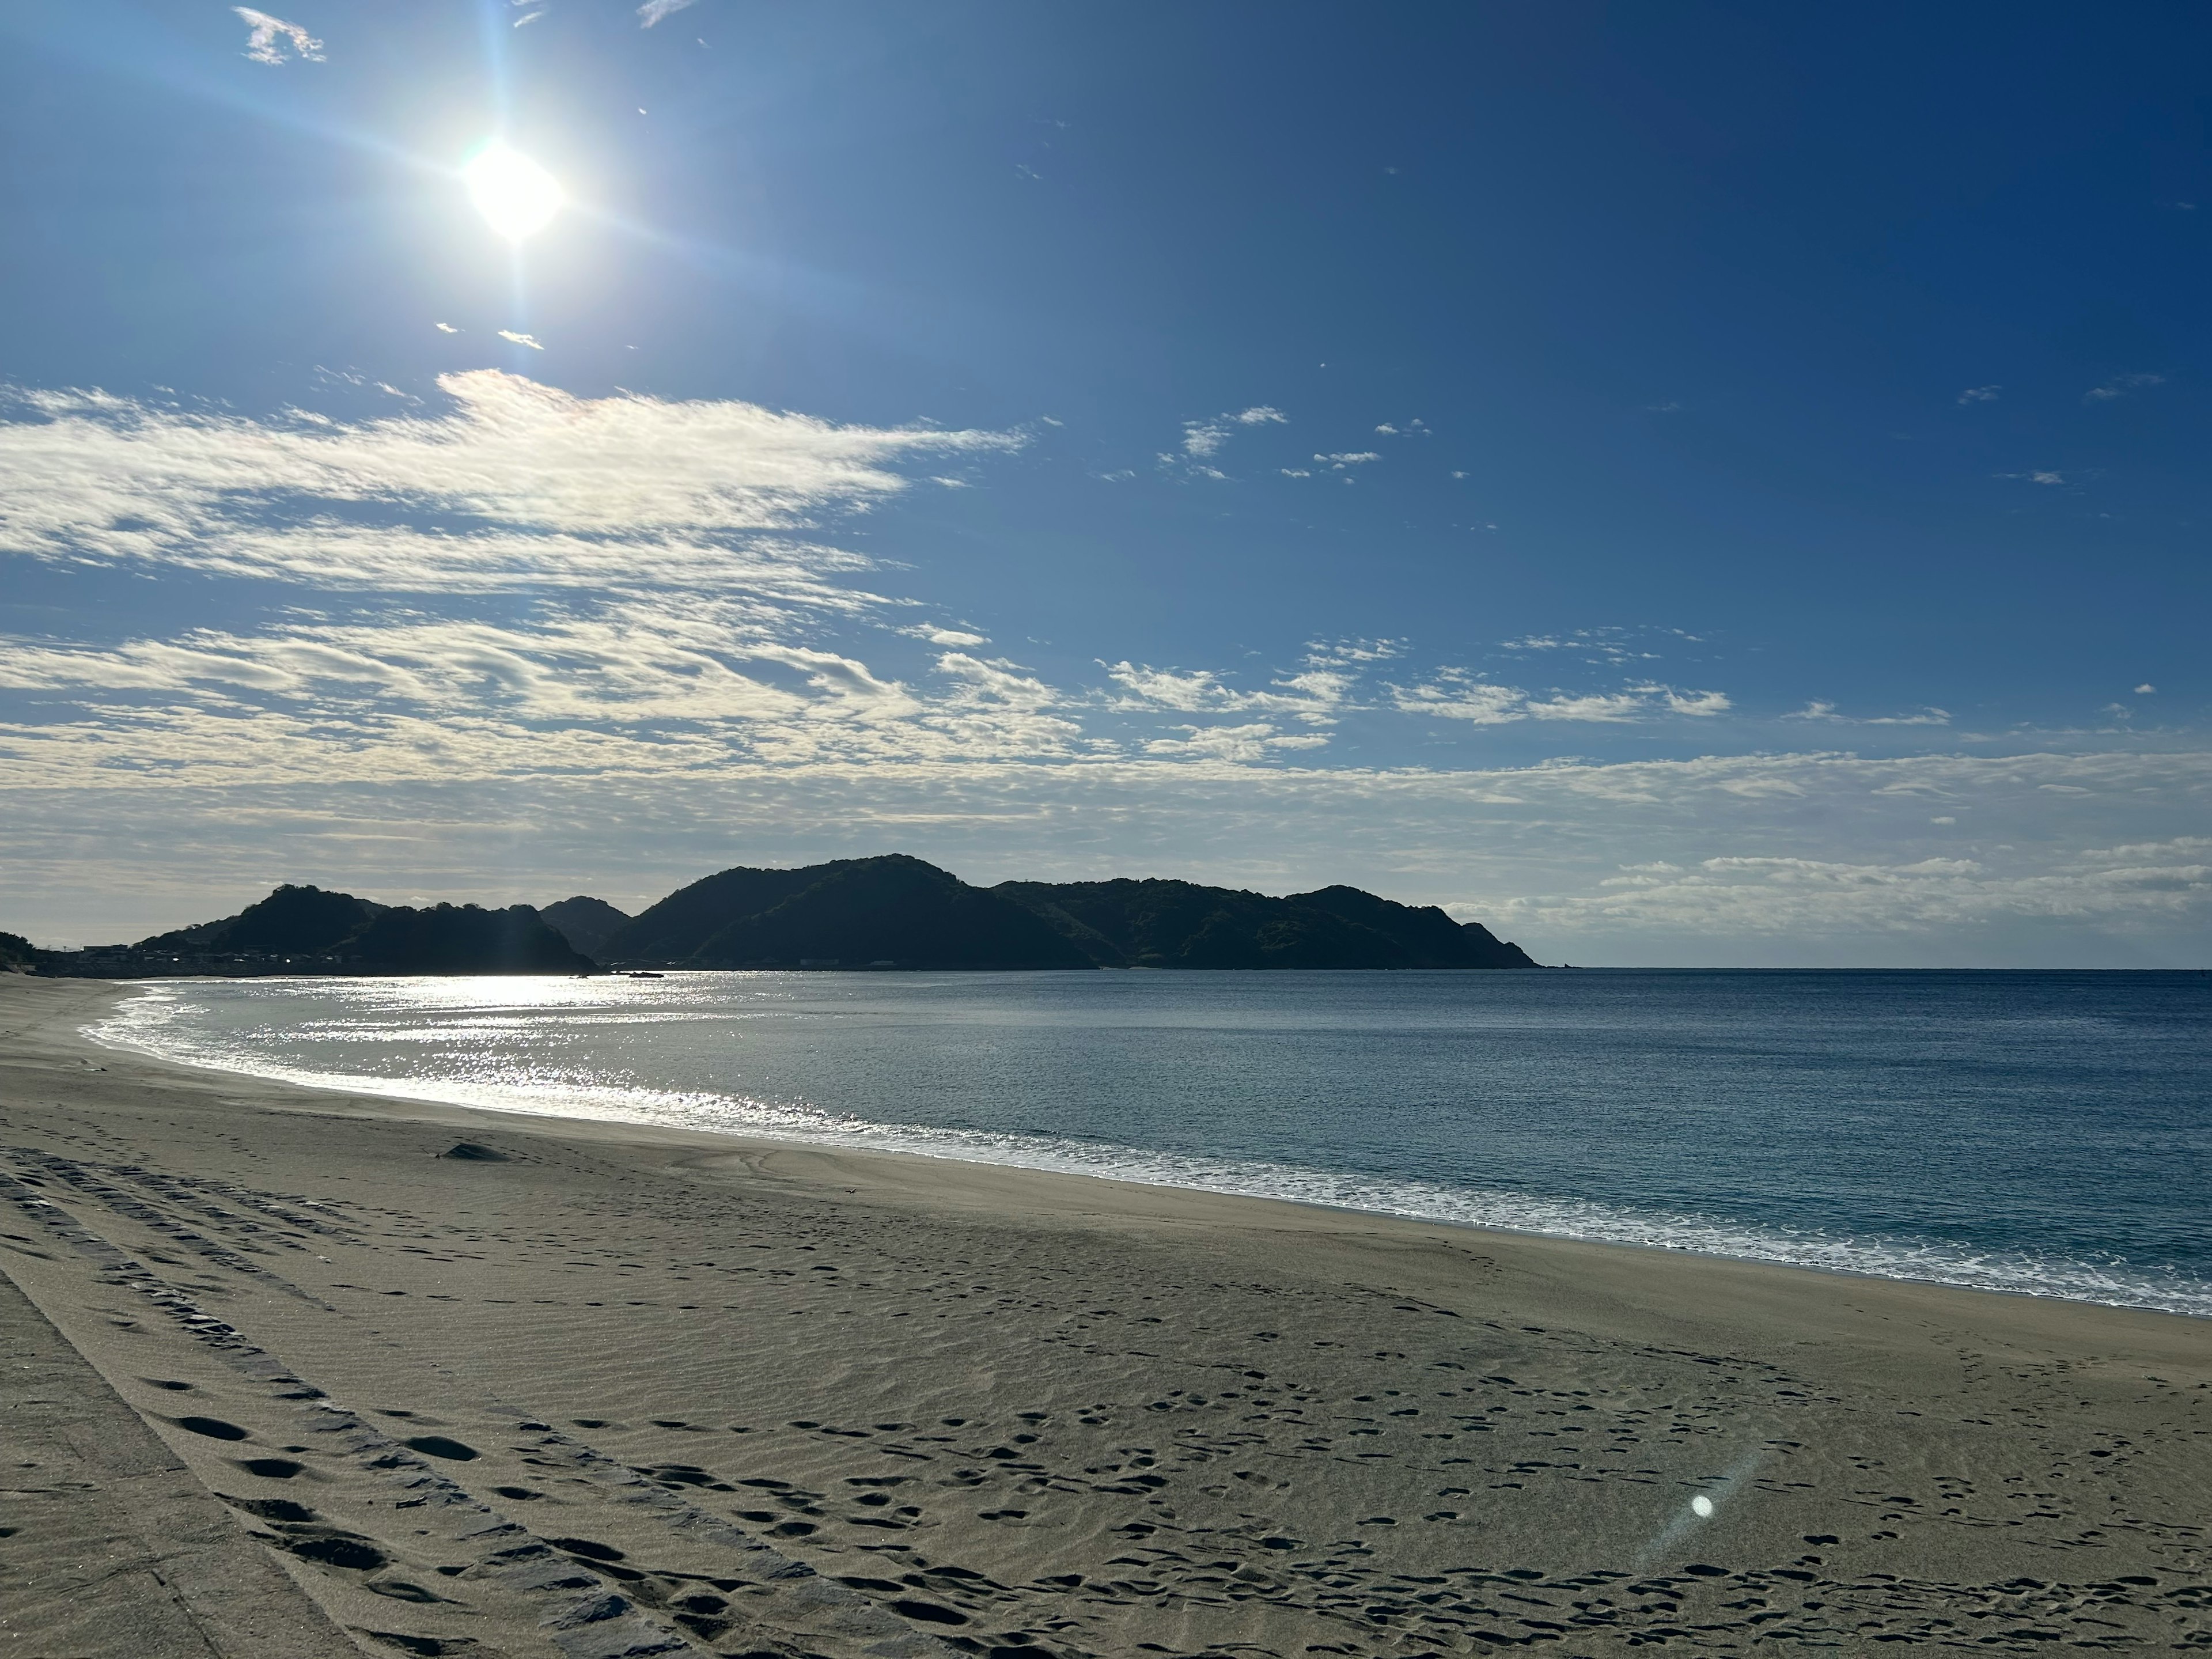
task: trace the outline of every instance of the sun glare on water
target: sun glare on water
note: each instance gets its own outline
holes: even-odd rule
[[[477,153],[465,166],[462,172],[473,203],[495,232],[517,242],[543,228],[565,204],[565,194],[558,182],[536,162],[501,143],[494,143]]]

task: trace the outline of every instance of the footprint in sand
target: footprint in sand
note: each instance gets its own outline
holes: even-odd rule
[[[599,1562],[614,1562],[626,1559],[625,1553],[613,1547],[595,1540],[577,1537],[553,1537],[546,1540],[550,1546]]]
[[[232,1442],[241,1441],[249,1437],[249,1431],[222,1419],[201,1416],[185,1416],[173,1419],[176,1425],[195,1434],[215,1439]]]
[[[424,1455],[450,1461],[463,1462],[474,1461],[480,1454],[463,1443],[441,1436],[429,1435],[410,1437],[404,1443],[410,1449]]]
[[[388,1558],[365,1540],[344,1534],[299,1540],[286,1546],[291,1553],[304,1559],[323,1565],[348,1570],[368,1571],[386,1565]]]

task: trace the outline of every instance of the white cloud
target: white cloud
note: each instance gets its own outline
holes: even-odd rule
[[[1325,734],[1279,734],[1271,724],[1257,723],[1231,726],[1184,726],[1176,728],[1187,734],[1184,738],[1154,739],[1145,744],[1146,751],[1155,756],[1201,757],[1243,764],[1265,761],[1272,751],[1318,748],[1330,741]]]
[[[1479,726],[1509,724],[1526,718],[1527,694],[1516,689],[1492,684],[1463,672],[1445,670],[1431,681],[1418,686],[1393,688],[1397,708],[1405,713],[1426,714]]]
[[[2148,683],[2139,684],[2134,688],[2134,693],[2138,696],[2151,695],[2154,694],[2156,690],[2155,686]]]
[[[685,9],[695,3],[696,0],[645,0],[637,9],[641,27],[651,28],[668,16]]]
[[[330,538],[370,544],[387,537],[417,565],[417,580],[438,586],[442,566],[480,568],[478,538],[491,543],[491,561],[511,563],[518,539],[549,536],[623,544],[650,567],[660,548],[745,532],[789,533],[820,511],[857,512],[905,487],[890,464],[914,456],[1012,449],[1020,441],[1006,434],[848,428],[732,401],[678,403],[629,395],[586,400],[495,370],[441,377],[451,410],[345,423],[295,410],[267,421],[152,405],[97,392],[16,393],[15,405],[31,418],[0,422],[0,549],[67,562],[149,562],[283,575],[295,566],[327,567],[316,547]],[[381,516],[386,526],[361,525],[365,512]]]
[[[289,60],[279,39],[288,43],[299,59],[306,61],[324,61],[323,42],[309,34],[304,27],[246,7],[234,6],[234,13],[249,26],[249,36],[245,54],[251,61],[279,67]]]
[[[1680,629],[1603,626],[1545,635],[1530,635],[1501,642],[1500,649],[1515,653],[1571,653],[1591,664],[1619,665],[1633,661],[1656,661],[1661,653],[1647,648],[1650,644],[1677,641],[1698,642]]]
[[[2000,385],[1990,385],[1964,389],[1955,400],[1961,406],[1996,401],[2002,389]]]
[[[1108,705],[1122,712],[1165,711],[1221,713],[1261,711],[1292,715],[1318,725],[1331,720],[1342,705],[1350,684],[1346,677],[1317,667],[1276,680],[1270,690],[1244,690],[1225,685],[1216,670],[1159,669],[1124,661],[1108,665],[1109,679],[1121,690]]]
[[[441,321],[433,325],[439,331],[448,334],[454,334],[461,331],[454,326]]]
[[[1158,458],[1162,467],[1182,467],[1188,475],[1224,481],[1228,475],[1208,463],[1221,452],[1238,425],[1248,427],[1287,422],[1287,416],[1272,406],[1255,405],[1237,412],[1225,412],[1209,418],[1184,421],[1179,452],[1162,453]]]
[[[1913,714],[1875,716],[1850,716],[1840,714],[1835,702],[1827,701],[1810,701],[1804,708],[1782,716],[1786,720],[1872,726],[1946,726],[1952,719],[1948,711],[1930,706]]]
[[[2063,485],[2066,481],[2064,475],[2057,471],[2045,469],[2021,472],[2001,473],[1994,476],[2002,479],[2030,482],[2040,485],[2051,486]]]
[[[1200,459],[1209,458],[1218,453],[1230,435],[1227,427],[1219,418],[1210,422],[1185,422],[1182,448],[1186,456]]]
[[[2164,384],[2166,376],[2151,373],[2133,373],[2117,375],[2087,392],[2083,400],[2092,402],[2110,401],[2126,396],[2130,392]]]
[[[532,334],[501,329],[497,331],[499,337],[512,343],[526,346],[532,349],[543,351],[544,346]]]
[[[929,624],[921,624],[898,629],[900,634],[943,647],[965,648],[979,647],[990,643],[988,636],[973,632]]]
[[[544,9],[531,10],[513,21],[512,27],[519,28],[538,20],[547,14]]]
[[[1660,683],[1637,684],[1613,692],[1570,694],[1556,690],[1540,699],[1518,688],[1496,684],[1471,671],[1445,668],[1419,684],[1391,686],[1395,706],[1401,711],[1480,726],[1506,725],[1528,720],[1615,724],[1642,721],[1663,716],[1711,718],[1729,712],[1734,705],[1726,694],[1711,690],[1682,690]]]
[[[1290,716],[1310,726],[1333,725],[1344,711],[1360,706],[1356,692],[1362,666],[1401,654],[1401,641],[1356,640],[1310,643],[1298,669],[1273,678],[1267,690],[1246,690],[1226,685],[1218,670],[1159,669],[1124,661],[1108,665],[1109,678],[1121,691],[1109,699],[1109,707],[1123,713],[1155,711],[1226,713],[1263,712]]]
[[[1382,459],[1377,452],[1354,452],[1333,453],[1316,453],[1312,459],[1316,463],[1328,465],[1340,471],[1348,467],[1364,465]]]

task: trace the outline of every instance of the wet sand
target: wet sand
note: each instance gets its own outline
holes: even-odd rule
[[[1929,1648],[2212,1651],[2212,1322],[1419,1224],[999,1168],[414,1104],[173,1067],[95,1047],[76,1034],[123,989],[0,975],[0,1255],[8,1490],[0,1516],[0,1654],[176,1655],[1234,1655],[1844,1651]]]

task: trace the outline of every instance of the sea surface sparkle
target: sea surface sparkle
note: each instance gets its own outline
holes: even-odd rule
[[[1531,973],[673,974],[665,978],[177,981],[152,983],[94,1035],[176,1060],[286,1079],[552,1115],[670,1124],[1334,1205],[1393,1214],[2212,1316],[2212,975],[2160,974],[1618,971]]]

